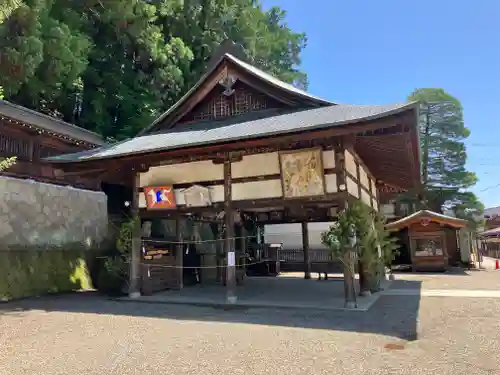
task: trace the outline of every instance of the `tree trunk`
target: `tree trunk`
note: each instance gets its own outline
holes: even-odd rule
[[[360,260],[358,260],[359,285],[360,292],[359,293],[360,296],[368,296],[371,294],[370,289],[370,276],[367,271],[368,271],[367,268],[364,263]]]
[[[422,103],[425,108],[426,113],[425,120],[424,129],[420,128],[421,139],[422,145],[422,154],[421,152],[422,160],[422,176],[421,195],[420,199],[422,199],[426,205],[429,198],[426,190],[428,182],[429,152],[430,123],[430,107],[428,103]]]
[[[344,255],[343,263],[344,265],[344,282],[345,304],[345,308],[357,308],[356,295],[354,280],[355,273],[354,272],[354,252],[351,250]]]

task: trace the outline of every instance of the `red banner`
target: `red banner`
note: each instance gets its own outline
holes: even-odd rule
[[[155,186],[151,187],[145,187],[144,191],[148,209],[175,209],[176,205],[175,196],[173,186]]]

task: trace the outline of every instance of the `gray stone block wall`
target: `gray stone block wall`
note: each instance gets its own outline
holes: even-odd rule
[[[67,244],[79,243],[89,248],[96,247],[105,240],[108,232],[107,198],[104,193],[79,189],[0,176],[0,246],[4,247],[19,246],[61,246]]]

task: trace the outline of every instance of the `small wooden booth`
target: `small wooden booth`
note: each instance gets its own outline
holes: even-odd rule
[[[399,220],[390,223],[386,225],[387,229],[393,232],[399,232],[403,248],[399,251],[407,251],[414,271],[446,270],[453,263],[461,261],[460,240],[459,231],[467,227],[467,221],[426,210],[421,210]]]
[[[141,240],[138,234],[135,240],[131,268],[131,290],[135,295],[164,288],[183,288],[183,275],[188,269],[185,264],[183,244],[191,241],[197,244],[203,270],[201,280],[219,282],[228,287],[228,299],[234,300],[240,255],[248,246],[248,229],[244,225],[249,221],[260,227],[266,224],[302,223],[305,278],[310,278],[311,264],[309,257],[307,222],[331,222],[350,200],[362,200],[374,210],[379,208],[379,190],[388,188],[409,189],[419,184],[418,103],[370,106],[340,105],[311,95],[279,80],[245,62],[223,49],[208,65],[207,71],[188,93],[136,137],[127,141],[91,152],[51,158],[50,162],[66,174],[91,175],[119,181],[133,188],[132,210],[141,220],[143,228],[147,222],[176,222],[169,232],[177,241],[170,241],[169,254],[153,255],[153,260],[139,257]],[[155,239],[159,244],[166,239],[155,235],[153,230],[143,235],[143,244],[148,250]],[[195,223],[197,229],[187,236],[182,223]],[[154,272],[156,257],[169,266]],[[151,283],[151,277],[164,281]],[[143,288],[153,283],[153,288]]]
[[[482,254],[491,257],[496,258],[500,258],[500,227],[495,227],[479,233],[478,238],[479,236],[480,247],[483,249]]]

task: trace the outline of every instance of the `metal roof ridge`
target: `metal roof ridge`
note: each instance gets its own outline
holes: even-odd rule
[[[304,90],[298,88],[289,83],[285,82],[278,78],[251,64],[240,59],[229,53],[225,53],[224,56],[228,58],[251,74],[255,75],[257,73],[267,80],[275,80],[279,82],[279,87],[287,90],[296,94],[302,95],[312,99],[321,101],[327,104],[335,105],[339,103],[337,103],[311,94]],[[274,82],[270,82],[268,83],[274,84]]]

